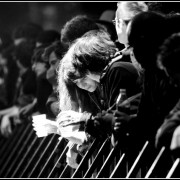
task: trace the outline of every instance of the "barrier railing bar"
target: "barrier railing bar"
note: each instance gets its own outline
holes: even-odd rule
[[[30,172],[29,171],[28,177],[32,175],[34,173],[39,174],[40,170],[42,170],[38,167],[38,165],[43,166],[43,165],[46,161],[45,162],[45,158],[47,158],[47,157],[52,150],[54,146],[54,143],[56,143],[56,135],[54,134],[49,141],[42,154],[40,151],[40,158],[39,156],[38,160],[35,161],[35,165],[33,165],[33,167]],[[39,169],[39,172],[36,171],[38,171]]]
[[[1,145],[2,148],[0,150],[0,155],[3,155],[4,157],[4,152],[6,152],[8,148],[12,143],[12,141],[16,141],[14,140],[15,138],[14,137],[14,133],[16,137],[17,136],[20,135],[19,128],[21,129],[22,128],[18,126],[17,125],[13,131],[13,133],[9,138],[5,138],[5,144],[3,144],[3,148]]]
[[[99,162],[100,158],[105,154],[103,153],[107,150],[106,148],[109,144],[110,139],[108,138],[106,138],[106,139],[101,146],[94,159],[94,160],[87,171],[84,176],[84,178],[90,177],[94,171],[98,166],[100,166]]]
[[[45,164],[42,168],[40,172],[37,177],[38,178],[39,178],[43,175],[44,171],[46,171],[49,166],[49,164],[53,158],[54,155],[55,157],[55,152],[59,146],[63,145],[64,141],[65,141],[64,138],[61,138],[56,145],[49,157]],[[32,177],[33,173],[33,170],[28,177],[28,178]]]
[[[139,167],[137,166],[140,165],[139,163],[143,157],[143,156],[146,152],[147,148],[149,144],[149,143],[150,142],[146,141],[142,149],[136,159],[129,171],[126,177],[126,178],[130,178],[130,176],[132,176]]]
[[[59,178],[71,178],[71,174],[72,168],[70,166],[66,165],[64,169],[60,175]],[[69,176],[68,174],[69,172]]]
[[[180,158],[177,158],[174,163],[167,175],[166,178],[171,178],[173,174],[178,166],[180,162]]]
[[[1,145],[0,154],[1,157],[4,153],[4,150],[5,152],[8,146],[9,148],[9,144],[11,144],[13,137],[14,136],[7,137],[9,138],[3,137],[3,136],[2,134],[2,138],[4,138],[5,145],[4,143],[2,147]],[[14,130],[15,134],[17,130],[18,132],[18,128],[15,128]]]
[[[165,147],[163,146],[160,151],[153,163],[149,170],[148,171],[145,177],[145,178],[149,178],[153,171],[158,162],[165,150]]]
[[[35,161],[39,158],[37,156],[43,145],[47,145],[45,144],[48,143],[49,139],[50,136],[45,137],[43,138],[33,154],[33,155],[29,161],[28,162],[26,166],[19,177],[21,178],[25,176],[24,175],[28,172],[27,171],[31,170],[29,168],[33,166],[31,165],[35,162],[32,161],[36,160]]]
[[[8,173],[11,172],[12,168],[18,159],[19,156],[22,155],[22,150],[24,150],[24,148],[26,145],[27,144],[23,142],[27,142],[23,140],[26,138],[27,132],[29,132],[29,131],[31,127],[31,126],[29,123],[28,125],[23,133],[15,147],[14,147],[12,152],[10,156],[8,158],[5,164],[1,170],[0,173],[2,176],[4,172],[5,174],[4,170],[6,170],[7,166],[9,166],[6,173],[4,177],[7,177]],[[15,154],[16,153],[17,153],[15,157],[15,160],[14,158],[12,162],[11,163],[12,158]],[[19,151],[18,149],[22,143],[24,143],[22,147],[21,145],[21,149]],[[32,133],[30,133],[27,139],[29,139],[31,137]]]
[[[0,165],[5,164],[3,163],[7,162],[7,157],[9,160],[9,156],[13,156],[10,154],[12,154],[14,149],[18,146],[22,138],[21,137],[23,136],[22,131],[24,130],[26,133],[27,125],[25,131],[24,129],[24,125],[21,126],[16,128],[19,128],[17,132],[15,130],[15,138],[14,136],[14,132],[13,134],[13,138],[10,140],[12,140],[8,147],[7,146],[6,151],[1,155],[3,156],[0,160]]]
[[[81,170],[82,172],[82,168],[83,169],[85,164],[89,159],[92,155],[92,154],[98,146],[99,143],[104,143],[99,141],[101,140],[98,139],[95,139],[92,143],[89,150],[86,152],[85,156],[84,156],[79,164],[79,165],[76,169],[74,173],[71,178],[76,178],[78,175]]]
[[[120,158],[117,164],[114,169],[109,178],[113,178],[115,175],[117,171],[122,163],[122,162],[125,158],[125,153],[123,153]]]
[[[66,157],[66,154],[68,150],[68,146],[66,144],[66,146],[58,159],[52,169],[47,178],[50,178],[54,171],[57,165],[62,159]]]
[[[25,160],[29,153],[31,149],[32,149],[36,142],[38,138],[37,137],[36,135],[33,140],[26,151],[26,152],[23,156],[20,162],[16,168],[14,172],[11,177],[12,178],[16,177],[16,176],[19,172],[19,171],[23,170],[21,168],[23,164],[25,161]]]
[[[97,175],[96,178],[97,178],[103,177],[105,170],[106,172],[107,167],[110,167],[111,162],[112,162],[115,157],[115,156],[120,149],[120,143],[118,142],[111,150],[104,163]]]

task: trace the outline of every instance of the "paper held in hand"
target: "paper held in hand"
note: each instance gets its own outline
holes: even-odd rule
[[[33,125],[35,132],[36,130],[36,135],[39,137],[44,137],[50,134],[58,132],[57,131],[57,122],[50,120],[46,119],[46,114],[40,114],[42,115],[38,115],[31,117],[33,118],[32,122],[33,122],[32,126]]]

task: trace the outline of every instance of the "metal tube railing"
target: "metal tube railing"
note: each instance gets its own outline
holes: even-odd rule
[[[65,163],[66,153],[68,149],[67,142],[66,140],[62,138],[58,140],[59,135],[52,135],[39,140],[32,129],[31,122],[30,124],[18,126],[19,130],[15,130],[16,134],[11,139],[12,145],[8,139],[1,150],[0,168],[1,166],[0,177],[6,178],[9,177],[13,178],[15,177],[19,178],[23,177],[34,178],[90,178],[141,178],[163,178],[180,177],[179,169],[180,167],[180,162],[179,158],[172,159],[171,153],[163,146],[159,151],[155,149],[153,142],[147,141],[135,150],[129,146],[125,148],[119,143],[114,147],[111,146],[110,138],[103,140],[95,139],[92,143],[88,150],[82,158],[77,168],[73,169]],[[4,146],[8,150],[5,152]],[[3,158],[3,152],[5,156]]]

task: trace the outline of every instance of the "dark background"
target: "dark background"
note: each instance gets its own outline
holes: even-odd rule
[[[13,29],[19,25],[23,24],[27,22],[32,22],[36,23],[40,25],[45,29],[55,29],[59,31],[65,23],[65,22],[73,17],[78,14],[86,14],[92,17],[93,18],[98,19],[102,12],[107,9],[112,10],[116,10],[117,4],[117,2],[0,2],[0,33],[5,32],[12,33]]]
[[[104,10],[116,10],[117,6],[117,2],[108,2],[104,1],[96,2],[67,2],[52,2],[0,2],[0,35],[5,32],[6,33],[11,33],[19,25],[23,24],[27,22],[32,22],[36,23],[40,25],[45,29],[55,29],[59,31],[65,23],[65,22],[73,17],[78,14],[86,14],[90,16],[95,19],[98,19]],[[154,8],[159,9],[165,13],[172,12],[170,11],[180,12],[180,2],[156,2]]]

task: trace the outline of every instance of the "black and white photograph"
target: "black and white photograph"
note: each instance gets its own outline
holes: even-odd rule
[[[146,179],[157,178],[180,178],[180,2],[175,1],[31,1],[0,1],[0,8],[0,179],[22,178],[26,179],[45,178],[72,178],[76,179],[87,178],[119,178],[142,178]]]

